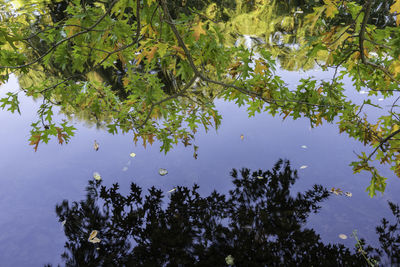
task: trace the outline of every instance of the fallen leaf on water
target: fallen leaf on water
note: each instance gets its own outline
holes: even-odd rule
[[[339,238],[343,239],[344,240],[348,238],[347,235],[343,234],[339,234]]]
[[[97,246],[96,250],[100,250],[99,246],[98,248]]]
[[[332,187],[331,189],[331,193],[334,193],[336,195],[342,195],[343,193],[343,192],[340,188],[336,188]]]
[[[97,230],[92,230],[92,231],[89,236],[88,240],[89,240],[93,239],[97,236],[98,232]]]
[[[136,156],[136,154],[132,152],[131,154],[130,152],[130,157],[132,157],[132,158]]]
[[[242,133],[240,136],[241,141],[242,140],[244,140],[244,135]]]
[[[126,166],[122,168],[122,172],[123,170],[124,172],[128,170],[128,166],[127,168]]]
[[[303,165],[299,168],[302,169],[304,169],[308,167],[307,165]]]
[[[89,240],[89,242],[94,243],[92,244],[98,243],[102,240],[96,237],[94,238]]]
[[[307,146],[306,145],[302,145],[301,148],[306,149],[307,149]]]
[[[95,151],[98,151],[99,149],[99,145],[95,139],[94,143],[94,147]]]
[[[166,169],[161,168],[159,169],[159,173],[162,177],[163,176],[169,173],[168,172]]]
[[[177,189],[175,188],[172,189],[167,192],[170,193],[171,193],[175,191]]]
[[[98,172],[94,172],[93,174],[93,178],[98,181],[102,180],[101,179],[101,177],[99,173]]]
[[[261,176],[257,176],[258,179],[263,179],[265,177]]]
[[[233,259],[232,255],[228,255],[225,259],[227,265],[231,265],[230,266],[234,264],[234,257]]]
[[[344,192],[345,196],[350,197],[352,197],[352,193],[350,192],[345,192],[345,194]]]

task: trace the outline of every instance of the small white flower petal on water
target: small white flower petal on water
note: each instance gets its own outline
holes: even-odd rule
[[[100,250],[99,246],[98,248],[97,246],[96,250]]]
[[[383,101],[385,99],[383,98],[379,98],[378,101]]]
[[[348,238],[347,235],[343,234],[339,234],[339,238],[343,239],[344,240]]]
[[[90,234],[88,239],[89,241],[93,239],[97,236],[98,232],[97,230],[93,230]]]
[[[123,172],[124,170],[124,172],[128,170],[128,167],[124,166],[122,169]]]
[[[175,191],[177,189],[175,188],[172,189],[167,192],[170,193],[171,193]]]
[[[162,177],[163,176],[169,173],[168,172],[166,169],[161,168],[159,169],[159,173]]]
[[[89,240],[89,242],[93,243],[94,244],[98,243],[102,240],[96,237],[94,238]]]
[[[299,168],[302,169],[304,169],[308,167],[307,165],[303,165]]]
[[[368,92],[364,90],[359,91],[360,94],[367,94]]]
[[[306,145],[302,145],[301,148],[306,149],[307,149],[307,146]]]
[[[99,173],[98,172],[94,172],[93,174],[93,178],[98,181],[102,180],[101,179],[101,177]]]
[[[352,193],[350,192],[345,192],[345,194],[344,192],[345,196],[350,197],[352,197]]]
[[[131,154],[130,152],[130,157],[132,157],[132,158],[136,156],[136,154],[132,152]]]
[[[225,259],[227,265],[231,265],[230,266],[234,264],[234,257],[233,259],[232,255],[228,255]]]

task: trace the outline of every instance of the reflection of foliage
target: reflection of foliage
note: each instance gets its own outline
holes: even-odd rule
[[[234,259],[235,266],[297,266],[301,265],[348,266],[361,266],[366,264],[361,255],[352,253],[342,245],[324,245],[314,231],[302,228],[310,212],[316,212],[321,208],[317,205],[330,195],[322,186],[316,185],[312,189],[293,197],[290,193],[290,187],[296,182],[297,174],[290,167],[288,162],[280,160],[271,171],[256,171],[252,173],[247,169],[242,169],[239,173],[234,169],[231,173],[235,187],[227,196],[214,192],[207,197],[202,197],[198,194],[196,185],[191,189],[179,186],[170,196],[170,201],[167,206],[163,204],[163,195],[162,191],[152,187],[146,196],[142,197],[140,188],[136,184],[131,184],[131,192],[125,197],[118,192],[118,183],[109,188],[102,186],[100,181],[89,181],[86,200],[69,204],[66,200],[55,208],[60,221],[65,221],[65,233],[68,239],[63,256],[67,266],[164,266],[225,266],[225,260]],[[96,244],[89,243],[88,238],[92,230],[98,230],[101,242]]]
[[[195,134],[200,126],[206,129],[219,127],[221,118],[213,103],[216,98],[222,98],[247,107],[250,116],[262,112],[294,118],[307,117],[312,127],[339,119],[339,129],[373,149],[369,154],[362,154],[352,164],[354,172],[369,171],[372,178],[368,190],[371,196],[385,190],[386,180],[371,163],[375,159],[382,164],[389,164],[396,175],[400,177],[400,140],[395,136],[400,133],[397,105],[400,80],[400,0],[391,0],[381,4],[377,1],[323,0],[275,1],[271,0],[231,1],[186,0],[178,1],[157,0],[105,1],[88,0],[82,1],[63,0],[57,1],[32,0],[26,1],[0,1],[1,16],[0,37],[0,83],[7,82],[12,72],[21,78],[21,92],[29,96],[44,98],[38,113],[40,119],[33,124],[30,141],[36,150],[40,142],[47,142],[52,135],[62,143],[68,141],[73,132],[71,127],[54,121],[52,107],[58,106],[68,115],[83,112],[82,118],[88,116],[90,120],[103,122],[110,133],[133,132],[136,140],[141,138],[144,144],[159,140],[162,145],[161,150],[166,152],[181,141],[186,145],[192,144]],[[363,107],[367,105],[380,108],[369,99],[358,105],[352,103],[344,93],[343,77],[350,77],[357,92],[368,87],[370,96],[393,98],[392,108],[376,122],[362,117]],[[334,71],[331,81],[312,78],[300,79],[297,87],[291,89],[275,72],[277,57],[282,67],[291,70],[312,67],[316,61],[324,71],[331,67]],[[1,107],[18,112],[18,91],[0,99]],[[261,44],[251,48],[232,44],[238,36],[250,35]]]

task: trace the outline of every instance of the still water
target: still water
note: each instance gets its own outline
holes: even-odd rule
[[[37,153],[28,144],[30,124],[36,120],[36,108],[39,104],[28,98],[20,97],[22,115],[0,112],[0,171],[0,266],[42,266],[47,263],[62,264],[60,257],[65,241],[62,225],[57,219],[54,209],[62,200],[77,201],[85,198],[87,181],[92,178],[93,172],[99,172],[106,186],[118,182],[123,193],[128,192],[130,182],[134,182],[145,189],[154,185],[165,192],[179,185],[191,187],[195,183],[199,184],[201,194],[207,195],[214,189],[225,194],[232,187],[229,173],[232,168],[270,169],[279,158],[288,159],[293,167],[299,170],[299,179],[292,192],[308,190],[314,184],[321,184],[329,189],[335,187],[352,193],[352,197],[331,195],[327,201],[323,202],[321,212],[311,216],[306,226],[315,230],[325,242],[340,243],[353,248],[356,241],[350,236],[353,230],[357,229],[359,237],[364,237],[370,245],[378,245],[375,229],[382,217],[392,218],[387,201],[400,202],[400,181],[388,169],[381,172],[389,178],[385,194],[370,199],[365,191],[370,178],[367,174],[353,174],[348,164],[356,158],[354,152],[364,151],[363,145],[339,133],[336,126],[327,124],[311,130],[307,119],[287,120],[261,113],[249,119],[244,108],[239,108],[233,103],[218,101],[217,106],[223,118],[219,131],[197,132],[196,143],[199,147],[197,160],[193,158],[193,148],[179,145],[166,155],[159,152],[159,143],[145,149],[139,144],[135,146],[130,135],[111,135],[105,131],[90,127],[81,122],[75,122],[77,132],[68,145],[60,145],[53,139],[48,145],[40,144]],[[17,81],[13,79],[1,88],[1,95],[18,89]],[[354,99],[361,101],[362,96],[349,90],[348,94]],[[288,72],[281,72],[290,81],[299,79]],[[162,176],[158,174],[159,167],[167,169],[169,174]],[[101,147],[97,152],[92,148],[95,139]],[[339,234],[345,234],[350,237],[345,240],[339,239]],[[306,74],[320,76],[325,74],[310,72]],[[136,158],[129,157],[132,152],[136,153]],[[309,166],[300,170],[303,165]]]

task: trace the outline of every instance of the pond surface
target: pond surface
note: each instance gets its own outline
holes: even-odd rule
[[[81,123],[75,123],[78,132],[67,145],[60,145],[53,139],[48,145],[40,144],[37,153],[28,144],[30,124],[36,120],[36,103],[32,100],[21,96],[21,109],[22,115],[0,112],[1,127],[0,132],[0,164],[1,168],[0,191],[0,261],[2,266],[42,266],[47,263],[55,265],[61,262],[60,254],[64,251],[65,238],[62,226],[55,215],[55,205],[65,199],[76,201],[84,199],[86,187],[94,172],[100,173],[106,186],[118,182],[123,193],[128,191],[130,182],[134,182],[145,189],[154,185],[165,192],[179,185],[191,187],[196,182],[200,187],[199,193],[206,195],[215,189],[225,194],[232,187],[230,174],[231,168],[270,169],[279,158],[289,159],[293,168],[298,169],[299,179],[292,192],[309,190],[313,184],[321,184],[329,189],[335,187],[352,193],[352,197],[331,195],[327,201],[323,202],[321,212],[310,217],[307,227],[314,228],[324,242],[341,243],[354,248],[355,239],[340,240],[339,234],[350,236],[353,230],[357,229],[359,237],[364,237],[370,245],[378,245],[375,229],[382,217],[392,218],[387,200],[400,204],[400,181],[388,169],[381,172],[389,178],[385,194],[370,199],[365,191],[371,177],[364,173],[354,175],[349,164],[355,157],[354,152],[364,151],[363,145],[338,132],[336,125],[325,124],[311,130],[307,119],[285,120],[265,114],[259,114],[252,118],[248,118],[245,108],[239,108],[233,103],[218,101],[217,106],[223,118],[219,131],[197,132],[196,143],[199,147],[197,160],[193,158],[193,148],[179,145],[166,155],[159,152],[159,143],[144,149],[139,143],[135,147],[132,135],[113,135]],[[17,83],[14,79],[1,88],[1,94],[17,90]],[[287,80],[298,80],[298,76],[288,72],[281,72]],[[351,98],[360,100],[362,96],[355,92],[349,91]],[[158,174],[159,167],[167,169],[169,174],[162,176]],[[98,152],[92,148],[95,139],[100,145]],[[317,72],[310,72],[306,75],[328,75]],[[132,152],[136,153],[136,158],[129,157]],[[309,166],[300,170],[303,165]]]

